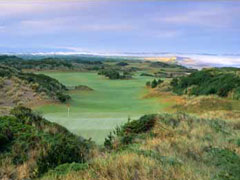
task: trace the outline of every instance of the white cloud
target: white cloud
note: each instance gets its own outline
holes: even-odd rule
[[[109,31],[107,30],[112,31],[126,31],[136,29],[133,26],[125,24],[92,24],[88,25],[80,25],[79,28],[81,30],[97,31]]]
[[[178,30],[166,30],[162,31],[164,30],[158,30],[160,31],[153,32],[153,37],[160,38],[175,38],[181,35],[182,33],[182,31]]]
[[[198,8],[190,10],[185,10],[187,11],[179,13],[174,13],[161,17],[154,17],[153,20],[162,23],[172,24],[179,25],[191,25],[216,28],[226,28],[232,25],[236,14],[238,14],[240,10],[238,7],[234,8],[227,9],[222,7],[214,8],[210,7],[212,8]]]
[[[135,27],[131,25],[127,24],[102,23],[93,22],[89,23],[81,23],[81,18],[76,16],[72,16],[74,17],[59,17],[50,19],[38,20],[25,20],[20,22],[17,26],[17,27],[22,30],[20,32],[24,34],[28,33],[33,34],[54,33],[59,31],[63,31],[67,30],[72,32],[87,31],[129,31],[135,29]]]
[[[3,1],[0,1],[0,17],[7,18],[11,17],[15,17],[19,15],[23,16],[24,15],[30,15],[32,16],[37,15],[40,13],[48,13],[46,14],[53,13],[60,13],[67,12],[67,11],[71,12],[75,10],[86,9],[89,7],[93,7],[95,3],[90,3],[92,2],[86,0],[80,1],[62,1],[44,0],[39,1],[37,0],[18,0],[5,1],[7,0]]]

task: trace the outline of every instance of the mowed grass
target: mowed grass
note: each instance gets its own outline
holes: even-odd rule
[[[128,80],[109,80],[102,76],[97,75],[97,73],[83,72],[41,72],[58,80],[67,86],[86,85],[95,90],[93,91],[75,91],[69,93],[72,99],[69,103],[70,107],[70,113],[68,117],[68,110],[67,105],[61,104],[48,104],[36,108],[36,110],[40,111],[48,120],[59,123],[67,128],[71,131],[86,138],[91,138],[99,144],[103,143],[104,139],[113,128],[122,123],[127,121],[129,117],[135,119],[145,114],[158,113],[170,108],[173,104],[173,102],[159,102],[159,99],[154,98],[146,99],[142,98],[147,94],[148,91],[145,87],[146,81],[153,79],[150,77],[143,77],[138,74],[134,76],[134,79]]]

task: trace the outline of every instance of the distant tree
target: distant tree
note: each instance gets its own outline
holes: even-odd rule
[[[128,63],[124,62],[120,62],[115,65],[120,66],[125,66],[130,65]]]
[[[151,84],[152,89],[153,88],[156,88],[158,84],[156,80],[157,79],[154,79]]]
[[[157,82],[158,85],[164,82],[163,80],[159,79]]]

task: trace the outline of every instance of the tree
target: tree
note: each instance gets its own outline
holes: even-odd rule
[[[152,82],[151,86],[152,88],[156,88],[158,84],[155,78]]]

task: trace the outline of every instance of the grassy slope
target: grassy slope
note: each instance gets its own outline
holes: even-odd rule
[[[150,77],[141,77],[138,75],[131,80],[109,80],[101,76],[99,76],[95,73],[81,73],[77,72],[67,73],[60,72],[52,73],[48,73],[44,73],[56,79],[67,86],[86,85],[95,90],[94,91],[88,92],[78,91],[71,94],[72,100],[70,103],[70,117],[67,117],[67,109],[66,105],[51,104],[43,106],[37,109],[43,113],[47,119],[58,123],[66,127],[72,131],[85,137],[92,137],[98,143],[102,143],[109,131],[118,124],[127,121],[128,116],[136,118],[144,114],[162,112],[174,104],[170,102],[159,103],[157,99],[153,98],[147,99],[143,99],[143,96],[148,92],[145,88],[145,83],[152,78]]]
[[[19,180],[32,178],[40,176],[48,170],[64,163],[69,163],[73,162],[82,163],[88,159],[89,143],[82,138],[72,134],[65,128],[55,123],[52,123],[44,119],[39,115],[34,113],[29,109],[22,107],[16,107],[11,112],[12,116],[0,116],[0,179],[19,179]]]
[[[99,180],[124,180],[128,179],[147,180],[147,179],[156,180],[162,179],[167,180],[238,180],[240,177],[240,169],[239,165],[240,161],[240,127],[238,121],[233,122],[229,122],[217,119],[201,119],[183,114],[177,114],[173,115],[165,114],[155,116],[155,124],[153,128],[150,132],[139,134],[133,134],[134,139],[131,144],[126,145],[122,144],[122,136],[118,136],[114,143],[114,150],[107,152],[102,152],[96,153],[96,157],[89,164],[88,168],[84,170],[75,170],[70,168],[65,170],[60,168],[45,176],[42,180],[52,179],[55,180],[74,180],[81,179],[88,180],[92,179]],[[130,136],[129,125],[125,132],[127,132],[126,136]]]

